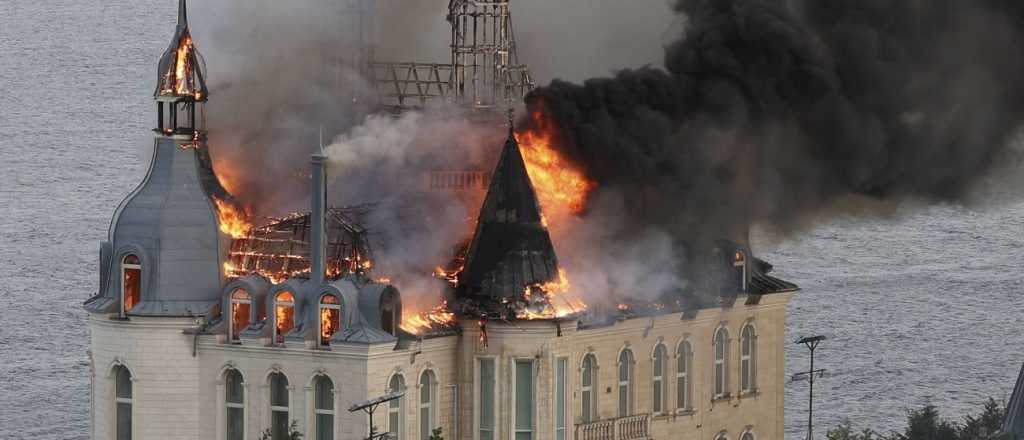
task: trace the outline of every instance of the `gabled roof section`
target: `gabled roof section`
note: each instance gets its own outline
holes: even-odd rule
[[[510,130],[478,218],[477,229],[468,251],[465,269],[459,277],[459,296],[482,296],[494,298],[521,298],[528,287],[553,281],[559,276],[557,258],[547,229],[543,224],[539,205],[514,133]]]

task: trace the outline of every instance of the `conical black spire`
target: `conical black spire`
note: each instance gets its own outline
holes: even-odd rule
[[[187,0],[179,0],[178,22],[178,26],[181,27],[188,26],[187,17]]]
[[[468,252],[465,268],[459,278],[459,295],[498,298],[521,298],[528,287],[546,283],[558,279],[558,267],[557,258],[548,232],[542,221],[540,208],[515,136],[511,129],[497,166],[479,216],[476,231]]]

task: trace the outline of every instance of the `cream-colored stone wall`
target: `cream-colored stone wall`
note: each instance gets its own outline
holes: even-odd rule
[[[198,359],[192,357],[192,337],[182,334],[182,329],[192,324],[191,319],[155,318],[134,317],[129,321],[111,320],[105,317],[93,316],[89,319],[93,365],[93,439],[114,439],[114,379],[112,372],[114,365],[125,365],[133,375],[133,439],[195,440],[201,436],[200,411],[197,405],[201,398],[200,389],[201,376]]]

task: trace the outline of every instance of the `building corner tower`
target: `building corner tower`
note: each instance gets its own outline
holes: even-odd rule
[[[211,196],[221,189],[209,166],[202,107],[208,97],[203,60],[193,44],[188,22],[185,0],[180,0],[177,28],[169,48],[160,59],[155,94],[158,116],[152,158],[143,181],[115,209],[106,241],[101,243],[98,293],[85,302],[91,336],[91,436],[96,439],[197,439],[199,416],[195,403],[198,392],[198,362],[193,356],[191,336],[184,331],[205,323],[206,318],[216,311],[224,279],[222,265],[227,237],[219,231],[216,207]]]

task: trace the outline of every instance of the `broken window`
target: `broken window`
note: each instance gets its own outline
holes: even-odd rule
[[[756,361],[756,335],[753,324],[747,324],[743,329],[741,333],[741,354],[740,358],[741,366],[741,392],[746,393],[754,392],[756,388],[756,375],[755,371]]]
[[[275,317],[274,338],[277,343],[284,343],[284,337],[294,326],[294,312],[295,308],[294,297],[291,292],[284,291],[276,295],[274,302]]]
[[[338,297],[329,294],[322,296],[320,303],[320,342],[322,346],[329,346],[331,337],[340,329],[340,317],[341,307]]]
[[[724,328],[720,328],[716,333],[714,339],[715,352],[714,369],[714,376],[715,380],[714,385],[714,395],[715,399],[724,397],[728,395],[727,361],[728,347],[728,331]]]
[[[132,377],[130,371],[122,365],[119,365],[114,368],[115,394],[115,401],[116,407],[115,412],[116,440],[131,440],[132,436],[132,420],[133,390]]]
[[[652,361],[653,363],[652,398],[653,400],[652,409],[655,414],[660,414],[664,412],[666,392],[666,382],[664,378],[667,360],[667,354],[664,345],[660,344],[656,347]]]
[[[392,400],[388,404],[388,432],[397,440],[405,440],[404,433],[405,432],[403,424],[404,419],[402,409],[405,396]],[[389,383],[388,393],[395,393],[404,391],[405,387],[404,380],[402,376],[396,374],[391,379]]]
[[[632,390],[633,354],[628,348],[622,351],[619,357],[618,392],[618,417],[625,417],[632,414]]]
[[[238,289],[232,292],[230,300],[231,320],[230,333],[231,339],[236,341],[240,339],[240,333],[249,326],[251,319],[251,297],[244,289]]]
[[[290,438],[289,433],[289,382],[285,375],[276,371],[269,376],[270,387],[271,437],[272,440],[287,440]]]
[[[142,270],[139,258],[135,255],[129,254],[122,259],[121,271],[122,279],[122,301],[121,316],[124,317],[141,299],[141,278]]]
[[[597,363],[594,354],[587,354],[584,358],[582,366],[581,391],[581,415],[583,423],[588,423],[596,420],[596,394],[594,391],[596,388],[596,374]]]
[[[315,440],[334,440],[334,389],[333,382],[328,376],[320,375],[315,378],[315,414],[316,420],[315,429]]]
[[[242,375],[236,369],[230,369],[224,372],[226,421],[225,427],[226,431],[226,440],[244,440],[244,392]]]

